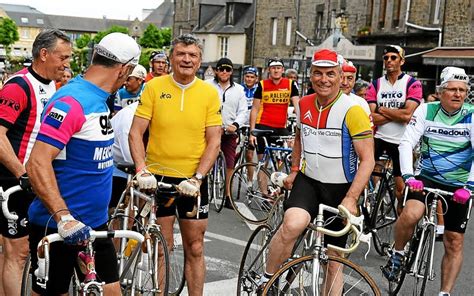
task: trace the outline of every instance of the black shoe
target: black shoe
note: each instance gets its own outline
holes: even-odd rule
[[[230,201],[230,197],[226,197],[225,196],[224,207],[230,209],[234,209],[231,202]]]

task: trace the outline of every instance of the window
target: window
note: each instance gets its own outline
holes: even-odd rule
[[[271,45],[276,45],[277,41],[277,24],[278,26],[277,18],[272,18],[271,25],[272,23],[271,36]]]
[[[28,18],[26,17],[21,17],[21,22],[25,24],[29,22]]]
[[[227,15],[227,25],[234,25],[234,4],[228,4]]]
[[[229,37],[219,37],[220,41],[220,57],[227,57],[228,53],[228,45]]]
[[[434,7],[433,18],[433,24],[438,24],[440,23],[441,5],[441,0],[434,0],[435,3]]]
[[[395,28],[399,27],[400,19],[401,4],[401,0],[394,0],[393,5],[393,10],[392,8],[393,13],[392,18],[392,27]]]
[[[44,20],[40,18],[36,20],[37,24],[42,25],[44,24]]]
[[[290,17],[286,17],[288,18],[285,18],[286,31],[286,35],[285,44],[287,46],[291,45],[292,27],[292,18]]]
[[[21,29],[21,38],[24,39],[29,39],[30,35],[29,37],[29,30],[27,29]]]
[[[385,26],[386,9],[387,7],[387,0],[381,0],[379,11],[379,15],[378,26],[379,29],[383,29]]]

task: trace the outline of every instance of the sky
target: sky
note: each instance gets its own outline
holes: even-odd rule
[[[18,4],[31,6],[46,14],[52,14],[84,17],[101,18],[105,15],[108,19],[128,19],[133,20],[136,16],[142,21],[142,9],[155,8],[159,6],[164,0],[131,0],[127,1],[123,0],[42,0],[0,0],[1,3]]]

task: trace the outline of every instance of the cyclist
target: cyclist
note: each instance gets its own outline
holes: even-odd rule
[[[58,89],[63,86],[67,84],[72,78],[74,76],[72,70],[69,68],[65,68],[64,72],[62,76],[59,81],[59,82],[56,83],[56,89]]]
[[[354,89],[354,93],[359,96],[365,99],[366,99],[366,96],[369,85],[369,82],[366,81],[361,79],[359,79],[355,82]]]
[[[168,74],[169,65],[169,61],[168,57],[164,51],[153,51],[150,56],[150,71],[147,76],[146,75],[145,82],[149,82],[152,78],[157,77],[163,76]]]
[[[342,203],[352,214],[357,213],[357,200],[369,178],[374,166],[373,149],[373,140],[369,119],[361,107],[352,99],[340,91],[340,84],[342,77],[342,71],[338,63],[336,51],[322,49],[314,53],[310,70],[312,86],[316,93],[302,98],[297,109],[297,129],[293,148],[291,173],[284,181],[285,187],[292,190],[289,197],[284,203],[285,212],[283,223],[270,242],[268,258],[264,275],[262,279],[262,286],[278,269],[281,264],[289,257],[294,244],[297,238],[317,214],[319,202],[335,207]],[[346,237],[338,238],[326,236],[324,242],[344,247],[346,242]],[[336,219],[327,226],[331,229],[339,229],[343,227],[341,220]],[[336,266],[329,266],[329,276],[333,276]],[[358,157],[360,162],[357,168]],[[327,252],[334,254],[333,250]]]
[[[244,78],[244,83],[241,84],[244,88],[245,95],[247,99],[248,109],[247,123],[248,123],[250,116],[250,110],[252,109],[253,101],[254,94],[258,86],[258,69],[252,66],[249,66],[244,68],[243,72]]]
[[[44,105],[56,91],[55,80],[61,78],[65,70],[69,65],[72,49],[70,39],[64,32],[54,29],[41,31],[37,36],[33,44],[33,61],[31,65],[10,77],[0,92],[0,144],[0,185],[5,189],[20,184],[24,190],[13,195],[9,205],[10,210],[16,213],[20,218],[16,221],[7,221],[1,213],[0,216],[1,233],[5,237],[3,246],[5,257],[3,268],[3,285],[6,295],[20,295],[22,270],[28,253],[28,231],[26,227],[26,220],[28,207],[34,197],[31,193],[28,176],[24,166],[30,155],[32,147],[39,129],[40,115]]]
[[[343,76],[341,82],[341,91],[353,99],[362,107],[369,117],[372,123],[370,107],[365,99],[353,93],[352,91],[354,87],[356,80],[357,68],[353,64],[353,63],[342,58],[342,66]]]
[[[394,45],[387,45],[383,51],[383,58],[386,71],[385,75],[373,81],[370,85],[366,95],[366,99],[369,104],[372,114],[372,119],[376,128],[375,135],[375,158],[377,161],[381,155],[386,154],[392,159],[393,169],[393,175],[395,178],[395,193],[399,201],[399,210],[401,205],[401,198],[404,187],[404,183],[401,176],[399,160],[398,146],[406,126],[410,119],[414,111],[422,101],[422,87],[420,82],[409,75],[402,72],[401,67],[405,62],[404,55],[404,51],[400,46]],[[382,163],[380,167],[384,167]]]
[[[382,269],[384,276],[391,280],[396,279],[403,263],[405,245],[412,236],[416,225],[425,212],[425,196],[422,192],[424,186],[454,192],[453,200],[447,199],[443,205],[445,213],[444,220],[445,225],[444,240],[445,253],[441,265],[441,286],[439,295],[449,295],[462,266],[464,234],[467,226],[466,214],[469,209],[466,203],[474,189],[473,141],[472,137],[474,130],[472,123],[474,107],[464,102],[467,95],[469,79],[463,68],[445,67],[441,74],[441,82],[437,89],[441,101],[422,105],[416,110],[401,140],[399,148],[401,169],[406,183],[410,190],[405,207],[395,225],[395,243],[393,253],[386,266]],[[419,168],[419,173],[415,178],[413,173],[412,150],[421,138],[422,142],[421,151],[422,156]]]
[[[142,92],[144,88],[144,82],[146,75],[146,69],[142,65],[138,64],[134,69],[125,82],[124,87],[120,88],[115,97],[114,111],[118,111],[126,106],[131,104],[139,100]]]
[[[33,291],[38,294],[56,295],[68,293],[70,281],[77,258],[77,252],[89,237],[91,228],[98,230],[107,230],[108,206],[112,188],[112,173],[113,169],[112,148],[114,134],[109,121],[109,110],[106,104],[107,98],[121,87],[138,62],[141,50],[134,39],[122,33],[109,33],[95,46],[91,64],[83,76],[78,76],[57,92],[48,103],[42,116],[42,122],[37,139],[26,167],[34,189],[39,198],[35,199],[29,208],[31,263],[34,271],[38,261],[36,250],[37,245],[45,233],[58,233],[64,239],[64,243],[58,243],[51,249],[49,269],[52,275],[44,289],[37,284],[35,275],[33,275]],[[99,278],[106,283],[103,292],[113,295],[120,295],[120,290],[115,249],[111,239],[95,240],[94,247],[96,254],[96,270]]]
[[[231,60],[225,57],[218,60],[216,67],[216,73],[214,79],[206,81],[215,87],[218,91],[222,106],[221,111],[224,130],[221,139],[221,149],[224,154],[226,165],[226,176],[225,197],[226,199],[224,204],[226,208],[232,209],[229,196],[230,192],[230,179],[235,163],[237,143],[238,136],[236,133],[238,129],[246,123],[247,119],[247,102],[243,87],[237,84],[232,81],[233,65]]]
[[[133,121],[129,136],[130,148],[137,172],[137,180],[141,189],[153,189],[157,183],[156,177],[167,182],[178,184],[178,188],[183,194],[191,196],[201,195],[201,205],[199,209],[199,216],[189,217],[185,214],[194,209],[195,202],[194,198],[182,198],[177,200],[176,205],[157,208],[158,223],[167,242],[173,242],[173,225],[177,211],[185,256],[185,274],[189,295],[202,295],[205,276],[204,247],[204,235],[208,222],[208,192],[206,175],[215,162],[219,152],[222,126],[222,119],[220,113],[220,99],[216,89],[195,76],[201,64],[202,56],[202,46],[200,40],[190,34],[183,34],[174,39],[171,46],[170,57],[173,74],[156,78],[147,83]],[[145,131],[149,126],[149,142],[145,153],[142,137]]]

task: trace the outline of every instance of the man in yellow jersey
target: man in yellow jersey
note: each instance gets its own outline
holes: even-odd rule
[[[206,175],[216,160],[220,146],[222,120],[220,113],[220,101],[217,89],[194,76],[200,67],[202,56],[202,46],[199,39],[188,33],[177,37],[172,43],[170,57],[172,68],[172,74],[154,78],[148,82],[143,92],[140,103],[135,114],[129,137],[131,154],[137,170],[137,180],[141,189],[156,189],[157,180],[177,184],[180,192],[191,197],[182,197],[172,206],[159,208],[157,212],[158,222],[168,244],[173,241],[173,225],[176,213],[179,221],[185,255],[185,274],[189,295],[202,295],[205,277],[204,246],[203,241],[208,222],[208,195]],[[201,205],[196,216],[188,217],[195,204],[195,196],[201,195]],[[146,151],[143,142],[143,134],[149,127],[149,139]]]
[[[314,53],[310,74],[312,85],[315,93],[302,98],[297,109],[297,127],[292,156],[292,172],[284,181],[285,187],[292,190],[289,197],[284,203],[285,214],[282,224],[270,243],[265,273],[260,280],[261,289],[290,255],[295,241],[317,214],[320,203],[335,207],[342,204],[353,214],[357,214],[357,201],[369,178],[374,166],[373,141],[369,118],[358,104],[340,90],[342,71],[338,61],[336,52],[326,49],[322,49]],[[332,284],[341,275],[336,272],[340,266],[328,265],[328,274],[324,278],[324,295],[341,295],[341,287]],[[348,235],[341,237],[324,236],[324,243],[344,247]],[[335,219],[324,227],[333,230],[343,229],[342,219]],[[327,254],[338,255],[335,251],[328,250]]]

